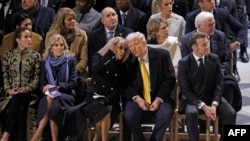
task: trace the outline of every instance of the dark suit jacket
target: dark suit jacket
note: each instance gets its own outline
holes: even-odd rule
[[[64,2],[63,3],[63,7],[65,7],[74,8],[75,6],[75,1],[77,0],[63,0]],[[99,0],[97,0],[97,1],[98,1]]]
[[[92,59],[93,53],[97,52],[100,49],[107,43],[106,32],[106,31],[103,25],[102,24],[99,28],[93,31],[88,34],[88,63],[89,71],[91,74],[91,69]],[[115,32],[115,37],[118,36],[125,38],[129,33],[134,32],[131,29],[124,27],[118,24],[116,29]]]
[[[236,1],[234,0],[220,0],[220,2],[219,7],[222,8],[228,9],[230,13],[234,18],[238,19],[238,15]]]
[[[220,61],[222,65],[222,71],[224,74],[228,74],[230,71],[231,66],[229,57],[228,42],[226,38],[224,33],[218,30],[215,30],[213,35],[211,36],[210,37],[210,44],[211,52],[218,55]],[[181,38],[181,51],[182,57],[186,56],[193,51],[189,43],[189,39],[191,35],[195,32],[196,32],[196,30],[194,31],[189,33],[185,35]]]
[[[175,77],[175,73],[174,68],[172,62],[170,58],[170,55],[168,51],[163,49],[155,48],[148,47],[149,65],[150,78],[151,94],[151,98],[152,102],[156,97],[162,98],[165,102],[172,102],[170,95],[174,88],[176,80]],[[128,100],[132,100],[133,97],[137,95],[143,97],[143,87],[141,74],[139,64],[138,58],[137,57],[133,57],[130,61],[131,65],[130,72],[131,70],[130,77],[131,77],[131,81],[130,85],[125,92],[125,96],[126,96]]]
[[[3,30],[5,34],[5,35],[11,32],[13,32],[11,31],[17,27],[14,27],[10,26],[11,20],[12,15],[13,15],[17,12],[21,10],[21,4],[20,0],[12,0],[10,4],[6,14],[5,19],[1,19],[0,24],[0,30]]]
[[[215,8],[213,12],[216,23],[216,29],[221,31],[225,33],[226,37],[233,41],[238,41],[242,44],[243,43],[244,33],[244,28],[240,22],[231,15],[227,9],[223,8]],[[196,29],[195,26],[195,18],[201,11],[201,9],[197,9],[193,11],[188,13],[186,16],[186,26],[185,33],[187,33],[191,32]],[[236,33],[236,36],[234,37],[228,37],[229,29]]]
[[[190,3],[187,3],[191,0],[188,1],[186,0],[175,0],[173,6],[173,12],[179,15],[181,15],[185,20],[186,13],[190,12],[190,9],[188,4]]]
[[[222,95],[223,89],[223,77],[221,72],[220,63],[218,58],[217,55],[213,54],[209,54],[205,56],[205,66],[204,79],[204,83],[202,80],[202,75],[198,67],[198,64],[194,57],[192,53],[190,53],[190,54],[186,56],[179,61],[178,68],[178,78],[180,87],[182,90],[182,94],[184,98],[182,100],[189,103],[189,104],[193,104],[197,106],[201,101],[205,102],[207,105],[211,105],[213,101],[217,101],[219,104]]]
[[[145,13],[146,13],[147,17],[149,18],[150,17],[152,13],[151,8],[152,0],[133,0],[133,6],[142,11]]]
[[[148,21],[147,15],[145,13],[138,9],[134,7],[131,7],[131,8],[128,13],[126,17],[125,24],[124,26],[129,28],[136,32],[137,31],[141,32],[142,33],[146,36],[147,34],[146,25]],[[116,8],[114,8],[118,16],[118,21],[121,26],[122,24],[121,15],[119,10],[116,6]]]
[[[63,7],[65,0],[49,0],[48,3],[48,7],[49,7],[55,10],[56,13],[60,8],[62,8]],[[73,1],[75,4],[75,0],[70,0]]]

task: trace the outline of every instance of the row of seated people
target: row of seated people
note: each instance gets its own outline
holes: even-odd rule
[[[79,1],[75,1],[75,7],[73,8],[73,12],[62,10],[59,13],[65,12],[70,14],[72,19],[71,22],[77,24],[80,29],[84,30],[82,33],[81,30],[75,28],[75,33],[80,33],[83,39],[80,45],[73,41],[76,36],[72,37],[74,35],[72,27],[68,29],[67,27],[63,26],[56,29],[55,26],[58,27],[58,24],[65,15],[59,14],[54,18],[60,20],[55,20],[53,26],[49,29],[51,24],[53,23],[54,15],[55,14],[39,14],[42,8],[38,8],[37,14],[33,14],[27,13],[31,16],[33,23],[32,30],[42,35],[46,44],[46,38],[55,33],[59,33],[65,36],[70,41],[67,41],[73,53],[80,57],[77,61],[81,61],[82,65],[78,64],[78,71],[86,78],[87,74],[86,69],[88,65],[91,69],[91,60],[93,52],[95,52],[105,44],[107,40],[102,40],[95,42],[96,37],[94,36],[98,31],[104,34],[110,30],[115,31],[114,36],[121,36],[123,37],[127,35],[128,30],[122,28],[126,33],[122,32],[115,28],[117,26],[112,26],[107,23],[102,23],[107,20],[100,20],[105,18],[102,10],[102,14],[101,14],[95,10],[93,1]],[[201,11],[215,11],[214,14],[216,20],[216,24],[215,28],[224,32],[230,43],[229,48],[230,52],[233,52],[232,58],[234,58],[232,70],[237,81],[241,81],[237,70],[237,60],[236,49],[241,45],[240,57],[243,62],[248,62],[248,56],[246,52],[247,36],[246,30],[244,30],[246,26],[243,27],[241,23],[235,18],[224,8],[215,8],[215,1],[211,1],[207,2],[202,0],[198,2],[200,7],[186,15],[189,17],[185,19],[181,16],[174,13],[179,10],[175,10],[179,1],[175,1],[175,3],[171,0],[160,1],[162,0],[157,0],[152,2],[152,6],[154,3],[159,9],[159,13],[150,15],[149,20],[156,17],[160,17],[168,21],[169,25],[169,35],[176,37],[180,40],[185,34],[195,30],[194,17]],[[146,14],[135,8],[129,0],[125,2],[117,2],[114,7],[117,17],[117,24],[131,29],[134,31],[138,31],[147,35],[146,24],[148,22]],[[24,12],[27,9],[34,9],[34,7],[44,7],[38,4],[40,3],[34,1],[35,4],[27,6],[27,3],[22,3]],[[229,7],[226,3],[221,1],[220,7]],[[12,19],[14,19],[23,11],[19,11],[14,14]],[[44,15],[50,18],[50,20],[44,19],[40,22]],[[86,51],[89,57],[87,59],[82,55],[86,56]],[[125,18],[123,21],[122,14],[126,14]],[[106,24],[104,26],[105,30],[103,30],[102,24]],[[95,29],[101,25],[101,29]],[[232,35],[231,32],[237,33]],[[219,17],[216,15],[224,15]],[[44,47],[40,50],[43,51]],[[39,15],[36,17],[33,15]]]
[[[93,1],[83,1],[79,0],[75,1],[75,6],[72,11],[64,8],[58,12],[55,18],[52,12],[42,12],[42,9],[49,9],[40,5],[37,0],[33,0],[33,5],[22,1],[22,8],[27,14],[27,11],[33,11],[29,14],[33,21],[32,26],[33,31],[36,32],[42,36],[46,45],[46,40],[54,33],[62,34],[67,40],[67,42],[70,47],[71,52],[75,53],[77,57],[78,68],[78,72],[82,74],[86,78],[87,74],[86,70],[87,66],[91,69],[91,62],[92,54],[105,45],[107,40],[104,40],[110,30],[116,33],[112,36],[118,36],[125,37],[128,32],[135,31],[141,32],[147,35],[146,25],[148,21],[146,14],[134,7],[136,5],[131,1],[118,1],[113,5],[116,15],[115,19],[117,23],[113,25],[107,22],[108,18],[106,15],[108,10],[101,9],[104,10],[101,14],[95,10]],[[215,8],[215,1],[209,1],[209,6],[207,2],[202,0],[198,2],[200,7],[186,15],[190,18],[184,19],[181,15],[175,14],[173,10],[176,8],[172,0],[156,0],[151,3],[154,4],[159,8],[159,13],[151,15],[150,16],[149,20],[156,17],[160,17],[168,21],[169,31],[169,35],[177,37],[180,41],[184,34],[193,31],[195,28],[193,18],[201,11],[216,11],[215,17],[216,21],[216,29],[223,31],[228,37],[228,29],[223,27],[233,27],[231,30],[236,33],[235,37],[230,36],[230,39],[234,39],[230,43],[230,51],[235,53],[236,48],[243,44],[242,40],[244,35],[242,35],[243,28],[239,22],[231,16],[230,17],[227,10],[220,8]],[[235,57],[233,69],[236,75],[235,77],[239,80],[236,65],[236,61],[237,57]],[[66,17],[67,19],[72,21],[67,23],[72,25],[67,28],[67,24],[60,21]],[[19,11],[12,16],[13,20],[23,11]],[[96,37],[96,33],[101,33],[103,37]],[[72,24],[77,24],[79,28],[73,28]],[[222,18],[218,18],[217,15],[222,15],[220,14],[226,15]],[[81,42],[79,42],[77,37],[82,38]],[[31,10],[38,6],[37,10]],[[230,24],[230,26],[224,25],[224,23]],[[124,20],[123,17],[124,13],[126,15]],[[125,27],[130,28],[131,30],[124,28]],[[37,18],[33,16],[37,14]],[[95,29],[100,26],[102,28]],[[79,36],[75,36],[78,32]],[[179,0],[174,2],[179,3]],[[44,17],[48,18],[50,19],[44,19]],[[44,47],[40,50],[43,51]],[[90,56],[87,59],[86,56]],[[100,40],[95,40],[100,38]]]
[[[22,2],[21,7],[17,10],[11,10],[10,14],[14,14],[13,18],[16,16],[15,11],[19,11],[21,8],[25,11],[37,11],[33,9],[39,5],[42,7],[46,6],[49,7],[53,6],[58,7],[66,6],[67,7],[73,8],[77,16],[77,22],[80,23],[80,28],[86,31],[92,31],[100,22],[100,12],[107,6],[114,7],[117,13],[120,24],[126,27],[130,28],[135,31],[140,31],[146,35],[145,24],[147,21],[147,17],[148,17],[157,12],[161,12],[162,17],[170,20],[175,19],[181,23],[181,28],[177,28],[180,34],[175,36],[180,37],[185,29],[183,26],[185,27],[183,21],[186,17],[186,13],[193,11],[191,10],[199,9],[200,3],[203,3],[203,0],[194,2],[195,1],[188,1],[177,0],[173,2],[172,0],[163,1],[161,0],[155,0],[153,1],[149,0],[145,2],[141,2],[140,0],[132,1],[128,1],[118,2],[114,0],[110,0],[113,2],[103,1],[85,1],[81,0],[73,1],[71,2],[75,5],[69,6],[72,4],[67,4],[69,2],[65,2],[66,4],[57,4],[63,2],[59,1],[57,3],[53,3],[56,1],[51,1],[46,5],[42,4],[40,5],[39,1],[35,0],[31,4],[27,4],[27,2]],[[44,22],[48,22],[46,26],[40,22],[41,14],[32,14],[28,12],[31,15],[40,15],[37,17],[32,16],[34,23],[33,29],[44,37],[49,29],[47,26],[52,24],[53,20],[49,20],[44,20]],[[146,16],[144,12],[145,7],[149,7],[150,3],[153,7],[148,9],[156,9],[156,5],[159,9],[159,11],[150,12],[150,15]],[[232,11],[237,11],[237,9],[230,10],[232,6],[229,6],[228,2],[221,0],[219,6],[225,8],[229,9],[230,13]],[[177,14],[171,15],[175,17],[168,17],[172,14],[167,13],[166,9],[164,10],[162,4],[168,4],[165,6],[171,5],[172,9],[170,10]],[[244,7],[244,2],[237,2],[239,8]],[[244,10],[239,9],[237,13],[244,14]],[[47,14],[46,17],[50,17],[52,19],[54,14]],[[122,14],[126,15],[124,23],[122,18]],[[38,28],[37,25],[39,23],[44,25]],[[8,25],[8,21],[7,19],[6,24],[7,27],[12,27]],[[211,1],[208,2],[215,4],[215,0]],[[99,4],[103,8],[97,8]],[[181,14],[181,13],[184,9],[185,14]],[[89,16],[93,19],[88,19],[87,16]],[[60,9],[56,8],[55,10],[56,12]],[[195,5],[197,6],[187,6],[189,5]],[[230,14],[235,15],[235,12]],[[138,6],[142,4],[144,6]],[[41,8],[37,9],[40,11]],[[15,5],[20,5],[19,3]],[[210,8],[206,10],[211,10]],[[50,11],[46,13],[51,13]],[[5,33],[9,33],[9,31]],[[61,6],[54,6],[59,5]],[[200,9],[204,10],[203,8]],[[191,8],[195,7],[197,8]]]
[[[106,41],[105,28],[100,29],[96,30],[96,32],[93,32],[92,37],[91,35],[88,37],[94,41],[88,43],[90,44],[94,43],[95,51],[92,51],[92,54],[88,54],[89,56],[89,62],[93,62],[90,60],[92,59],[91,57],[93,53],[97,51],[102,47],[105,45]],[[118,29],[121,31],[114,31],[116,32],[114,36],[121,36],[125,37],[131,30],[125,30],[125,28],[117,26],[117,22],[116,24],[112,25],[112,27],[120,27],[115,29],[119,30]],[[85,52],[84,55],[80,53],[81,55],[79,56],[83,56],[81,59],[85,64],[80,62],[79,61],[78,73],[84,72],[80,70],[85,70],[80,68],[82,68],[81,65],[86,66],[86,65],[86,61],[83,60],[86,59],[86,47],[83,47],[81,46]],[[113,10],[114,9],[108,8],[107,8],[103,11],[107,13],[105,14],[103,14],[103,18],[104,19],[105,15],[107,18],[109,14],[113,15],[115,15],[111,17],[117,18],[117,16]],[[69,44],[73,41],[72,36],[75,34],[71,33],[73,34],[69,34],[65,35],[65,38]],[[108,18],[105,20],[104,20],[101,21],[103,22],[105,27],[109,27],[112,23],[108,23]],[[63,16],[57,16],[61,18],[54,18],[59,20],[56,20],[55,25],[59,25],[57,24],[56,23],[61,23],[63,22],[59,22],[63,19]],[[75,18],[74,14],[72,12],[72,16],[69,16],[69,19]],[[82,43],[86,45],[86,41],[87,40],[81,40],[85,43]],[[94,39],[98,39],[101,38],[100,42],[99,42]],[[67,13],[68,13],[66,9],[68,8],[64,8],[66,14]],[[170,32],[173,28],[169,28]],[[75,47],[73,46],[69,48],[71,49]],[[58,12],[60,13],[64,13],[65,12]],[[72,11],[68,10],[70,14],[70,12]],[[99,37],[98,35],[103,35]],[[60,26],[56,26],[54,27],[58,27]],[[77,55],[74,56],[77,57]],[[86,37],[85,35],[84,37]],[[72,51],[73,49],[70,51]],[[90,50],[89,52],[91,52]],[[76,52],[75,54],[77,54]],[[91,66],[93,65],[89,65]],[[90,68],[91,71],[91,67]],[[72,30],[72,27],[71,28]]]
[[[171,58],[171,51],[167,51],[160,49],[155,49],[147,46],[146,38],[142,33],[136,32],[129,34],[126,38],[126,42],[121,38],[113,38],[100,50],[93,57],[93,67],[92,74],[93,82],[87,90],[87,103],[84,111],[86,115],[90,120],[92,126],[95,126],[95,136],[93,140],[107,139],[107,132],[111,125],[119,110],[119,104],[117,98],[124,92],[126,98],[124,116],[127,124],[134,136],[135,140],[143,140],[142,128],[140,126],[140,120],[145,111],[150,113],[154,113],[156,117],[156,124],[152,136],[152,140],[162,140],[163,134],[166,129],[169,125],[173,115],[174,106],[171,96],[176,80],[176,73]],[[8,94],[13,96],[9,105],[3,136],[1,140],[8,140],[15,125],[9,123],[16,123],[17,111],[19,107],[27,108],[29,93],[38,85],[39,75],[40,74],[40,80],[41,90],[44,94],[52,87],[56,86],[62,94],[60,97],[53,99],[49,97],[45,96],[40,100],[38,110],[38,128],[32,140],[39,140],[46,125],[49,120],[53,140],[58,140],[58,128],[62,126],[65,110],[74,104],[74,89],[76,86],[76,78],[77,74],[75,60],[68,51],[66,40],[61,36],[56,34],[51,37],[45,52],[42,57],[44,61],[41,65],[41,73],[39,72],[40,57],[38,53],[28,49],[31,45],[31,32],[27,29],[19,27],[15,33],[16,48],[5,53],[3,60],[3,67],[4,89]],[[230,120],[225,120],[223,115],[221,119],[223,124],[235,124],[235,113],[231,106],[225,101],[220,99],[222,93],[221,88],[213,99],[204,99],[201,95],[198,95],[198,101],[190,101],[197,108],[204,108],[213,100],[213,107],[206,110],[205,113],[213,120],[216,116],[216,108],[224,107],[230,111],[231,116],[224,116],[233,118]],[[20,74],[18,65],[30,70],[23,71],[25,76],[14,75],[12,80],[10,76],[14,74]],[[220,67],[217,67],[217,79],[223,81]],[[203,55],[196,54],[201,57],[208,52],[209,48],[207,40]],[[181,88],[185,88],[179,77],[186,75],[179,72],[178,77]],[[27,77],[34,80],[30,83],[23,81]],[[198,40],[200,37],[195,40],[194,46],[199,46]],[[99,96],[106,96],[105,99],[94,99]],[[227,107],[220,105],[221,102],[226,103]],[[128,49],[134,55],[128,54]],[[202,38],[207,39],[206,33]],[[14,63],[12,59],[19,60]],[[155,22],[162,21],[158,18]],[[15,106],[19,103],[21,106]],[[190,133],[195,130],[189,130]],[[22,54],[21,59],[19,54]],[[22,81],[17,79],[22,78]],[[9,117],[16,117],[14,119]],[[211,92],[210,95],[215,93]],[[191,71],[185,71],[186,73]]]
[[[38,52],[31,49],[32,42],[31,35],[32,35],[29,29],[19,27],[14,34],[14,39],[13,49],[5,52],[3,58],[1,58],[2,63],[1,68],[3,91],[0,95],[5,95],[10,98],[7,105],[1,113],[1,117],[3,133],[0,141],[16,140],[24,141],[31,140],[26,137],[26,126],[25,126],[28,107],[36,108],[38,106],[37,120],[39,126],[32,140],[39,140],[39,137],[47,124],[51,125],[52,135],[53,140],[58,140],[57,138],[58,130],[64,122],[65,118],[65,111],[70,107],[82,102],[76,94],[77,93],[83,93],[82,88],[84,85],[78,85],[77,91],[75,90],[80,77],[77,79],[76,61],[72,53],[68,52],[68,47],[64,37],[58,34],[53,35],[48,42],[48,45],[45,52],[42,57]],[[46,96],[43,94],[53,88],[56,90],[60,91],[61,96],[55,99]],[[34,105],[35,101],[39,102],[39,105]]]

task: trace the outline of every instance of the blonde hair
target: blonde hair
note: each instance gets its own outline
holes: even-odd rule
[[[158,4],[157,0],[152,0],[151,7],[151,13],[154,14],[159,13],[159,11],[158,7],[159,3]]]
[[[46,61],[45,60],[49,57],[48,56],[51,50],[51,48],[54,44],[54,43],[60,39],[62,40],[65,48],[64,49],[64,55],[68,55],[73,56],[73,54],[69,52],[68,48],[69,48],[67,44],[65,39],[64,38],[64,37],[59,34],[55,34],[49,38],[48,43],[45,48],[45,51],[42,56],[42,60]]]
[[[98,52],[101,56],[103,56],[108,52],[111,41],[112,43],[112,38],[105,46],[101,48]],[[116,38],[120,39],[119,40],[118,44],[121,46],[125,46],[126,49],[127,47],[127,43],[125,39],[121,37],[114,37]],[[130,51],[129,50],[128,48],[125,53],[125,55],[123,59],[122,58],[122,62],[125,62],[129,56]]]
[[[163,22],[167,25],[165,26],[168,26],[168,22],[158,17],[150,19],[148,23],[147,24],[147,30],[148,38],[152,39],[156,39],[156,33],[159,31],[160,27],[160,23]]]
[[[72,9],[65,7],[62,8],[60,8],[56,15],[53,23],[50,29],[51,30],[57,31],[55,32],[58,33],[63,33],[67,30],[66,29],[64,22],[66,16],[69,15],[73,15],[76,20],[76,15]]]

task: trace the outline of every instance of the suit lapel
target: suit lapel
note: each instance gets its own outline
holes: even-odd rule
[[[157,81],[155,75],[157,73],[156,70],[160,68],[158,68],[158,63],[157,63],[158,61],[156,56],[150,47],[148,47],[149,64],[150,77],[150,81],[151,91],[154,91],[155,86],[152,84],[157,84],[156,81]]]
[[[124,32],[123,34],[122,26],[119,24],[118,24],[116,29],[115,32],[115,38],[117,36],[121,37],[125,37]]]
[[[96,33],[100,36],[96,39],[99,39],[102,44],[103,42],[103,45],[105,45],[107,41],[107,38],[106,31],[103,25],[102,25],[101,29],[99,33]]]
[[[131,60],[131,64],[134,64],[136,67],[137,75],[136,73],[137,76],[135,77],[139,79],[136,79],[136,83],[141,90],[143,91],[143,82],[140,69],[140,65],[137,57],[133,57]]]
[[[216,53],[218,49],[217,46],[217,39],[215,35],[214,34],[210,36],[210,48],[212,53]]]

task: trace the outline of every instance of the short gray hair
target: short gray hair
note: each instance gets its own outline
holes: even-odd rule
[[[214,16],[211,12],[207,12],[203,11],[199,13],[195,18],[195,26],[197,29],[199,25],[204,24],[204,21],[209,18],[214,18]]]

